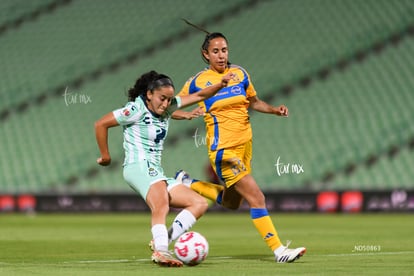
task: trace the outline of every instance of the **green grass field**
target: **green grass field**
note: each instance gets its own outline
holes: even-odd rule
[[[171,268],[160,267],[150,262],[150,252],[147,245],[150,239],[149,214],[137,214],[40,214],[31,216],[11,214],[0,214],[0,275],[172,275],[331,275],[414,275],[414,220],[412,214],[371,214],[351,215],[337,214],[333,215],[311,214],[273,214],[273,218],[282,240],[293,239],[292,246],[307,246],[307,253],[298,262],[287,264],[278,264],[274,262],[273,255],[257,233],[247,213],[208,213],[192,228],[208,237],[210,248],[209,255],[203,263],[195,267]]]

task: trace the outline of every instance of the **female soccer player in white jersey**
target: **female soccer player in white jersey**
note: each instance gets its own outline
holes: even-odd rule
[[[222,77],[218,83],[212,85],[196,94],[180,97],[174,95],[174,85],[169,77],[154,71],[151,71],[142,75],[128,92],[128,102],[123,108],[117,109],[105,115],[95,123],[95,134],[101,157],[97,158],[97,163],[103,166],[109,165],[111,161],[108,145],[108,128],[120,125],[123,127],[125,158],[123,166],[123,175],[129,186],[143,197],[151,211],[151,230],[153,238],[153,249],[152,260],[160,265],[178,267],[184,264],[175,258],[168,252],[168,243],[174,240],[187,230],[191,228],[198,218],[204,214],[208,207],[207,201],[189,188],[173,178],[166,177],[161,166],[161,159],[163,148],[163,143],[167,135],[169,120],[173,111],[193,104],[211,97],[222,88],[226,86],[232,77],[232,73]],[[177,216],[168,231],[166,225],[166,217],[169,211],[169,206],[183,209]]]

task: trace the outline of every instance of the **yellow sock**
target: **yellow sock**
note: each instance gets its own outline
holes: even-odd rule
[[[201,181],[195,180],[196,181],[191,184],[191,189],[195,191],[204,197],[205,197],[215,202],[216,202],[217,198],[221,191],[223,191],[224,187],[220,185]]]
[[[266,209],[258,208],[250,208],[250,212],[252,220],[256,228],[268,246],[273,251],[281,246],[282,244],[280,241],[278,234],[270,217]]]

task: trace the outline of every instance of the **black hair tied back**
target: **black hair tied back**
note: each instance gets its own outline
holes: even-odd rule
[[[203,28],[199,26],[192,23],[186,19],[182,18],[183,21],[187,24],[207,34],[208,35],[211,33],[209,32]]]
[[[204,51],[208,51],[208,48],[211,40],[215,38],[220,37],[227,41],[227,39],[223,34],[218,32],[214,32],[212,33],[197,25],[192,23],[189,21],[183,18],[181,19],[187,24],[200,31],[204,32],[206,35],[203,43],[201,47],[201,56],[204,62],[208,64],[210,62],[204,57],[203,52]],[[230,64],[229,61],[228,64]]]
[[[146,93],[148,90],[154,91],[152,90],[165,86],[169,86],[174,87],[172,80],[166,75],[157,73],[156,71],[152,70],[140,76],[136,81],[133,87],[128,90],[128,101],[134,101],[137,97],[142,95],[145,99]]]

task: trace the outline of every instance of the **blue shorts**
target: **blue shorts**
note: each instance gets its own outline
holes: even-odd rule
[[[144,160],[140,162],[132,164],[128,164],[124,166],[123,173],[124,178],[131,188],[142,196],[146,201],[147,194],[150,187],[153,184],[163,180],[166,181],[168,191],[177,185],[182,183],[173,178],[169,178],[165,176],[162,167],[152,164],[149,162]]]

